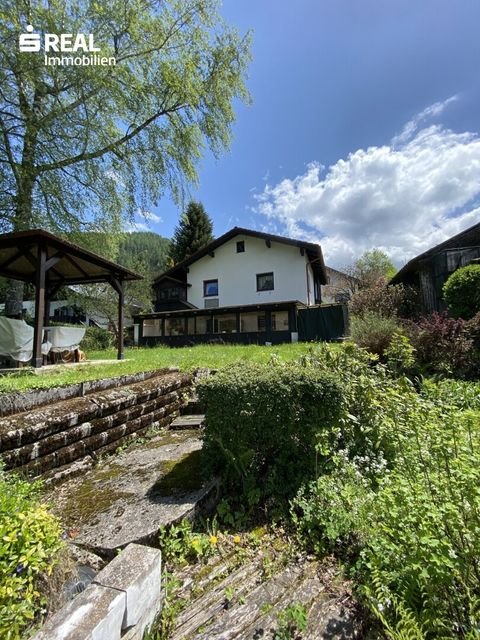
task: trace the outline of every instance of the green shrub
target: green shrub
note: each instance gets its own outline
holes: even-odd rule
[[[290,514],[299,542],[310,551],[320,555],[331,552],[350,559],[356,558],[365,541],[365,536],[362,527],[368,515],[374,495],[370,482],[354,465],[338,455],[335,459],[335,467],[332,473],[324,475],[302,487],[291,503]]]
[[[85,335],[80,345],[81,349],[86,352],[90,351],[105,350],[114,346],[114,338],[111,332],[106,329],[98,327],[87,327]]]
[[[250,508],[270,500],[282,500],[293,495],[302,481],[316,473],[321,462],[316,450],[322,431],[334,430],[342,410],[343,398],[341,387],[329,374],[321,372],[310,366],[273,363],[269,365],[241,363],[229,367],[202,381],[198,388],[200,399],[206,406],[206,426],[203,447],[207,472],[219,474],[227,490]]]
[[[443,287],[443,292],[444,298],[450,311],[454,316],[468,320],[476,314],[480,312],[480,263],[463,267],[452,273],[446,282]]]
[[[403,375],[412,370],[412,369],[415,364],[415,349],[411,344],[409,338],[399,333],[395,333],[392,337],[391,341],[388,347],[385,349],[384,354],[388,368],[394,376]]]
[[[21,637],[26,627],[31,624],[45,603],[39,584],[43,577],[50,574],[58,558],[58,553],[62,546],[60,524],[37,499],[39,483],[29,483],[10,474],[5,474],[0,468],[0,637],[6,640],[16,640]]]
[[[364,593],[370,605],[384,623],[392,638],[406,638],[405,630],[417,630],[420,638],[477,638],[480,621],[480,578],[478,560],[480,556],[480,491],[478,481],[478,471],[480,463],[480,413],[470,412],[463,413],[432,409],[428,421],[418,423],[416,431],[391,474],[385,476],[371,508],[367,525],[367,542],[357,566]]]
[[[420,391],[423,396],[438,405],[445,405],[462,410],[472,409],[480,411],[480,382],[476,383],[450,379],[434,381],[430,379],[425,379],[422,383]]]
[[[442,638],[477,638],[480,621],[480,567],[480,490],[478,470],[480,465],[480,388],[478,384],[449,380],[438,382],[424,381],[418,394],[407,378],[390,379],[381,365],[370,366],[360,351],[347,344],[335,353],[323,348],[313,351],[305,364],[343,375],[345,413],[340,418],[341,428],[328,444],[331,464],[322,468],[323,475],[303,486],[291,502],[291,518],[299,538],[307,548],[318,553],[335,552],[349,563],[360,593],[394,640]]]
[[[394,317],[385,317],[373,311],[368,311],[360,316],[352,315],[350,324],[351,338],[358,346],[365,348],[372,353],[382,356],[390,344],[394,334],[402,332],[398,320]]]

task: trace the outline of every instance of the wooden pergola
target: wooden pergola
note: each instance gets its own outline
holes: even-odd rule
[[[124,327],[124,281],[143,279],[141,276],[92,252],[41,229],[36,229],[0,235],[0,276],[33,284],[36,290],[35,301],[35,314],[33,356],[32,363],[34,367],[41,367],[43,362],[41,348],[44,326],[48,326],[50,300],[62,286],[95,283],[109,283],[118,294],[118,359],[124,359],[123,331]]]

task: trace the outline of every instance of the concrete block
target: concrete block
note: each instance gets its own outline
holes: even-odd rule
[[[112,560],[95,578],[94,583],[106,587],[118,590],[126,594],[126,608],[123,623],[123,630],[135,625],[144,618],[146,614],[153,610],[158,611],[161,597],[161,552],[157,549],[132,543],[127,546],[123,552]]]
[[[92,584],[53,616],[31,640],[120,640],[122,623],[126,607],[126,596],[124,592],[108,588],[96,584]]]

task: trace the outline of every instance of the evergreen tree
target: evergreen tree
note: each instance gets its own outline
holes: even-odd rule
[[[173,264],[177,264],[200,249],[213,240],[213,226],[212,222],[201,203],[192,201],[188,206],[186,212],[182,215],[179,223],[175,229],[169,254],[169,258]]]

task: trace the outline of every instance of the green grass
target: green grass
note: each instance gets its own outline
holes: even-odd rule
[[[37,388],[48,388],[85,381],[116,376],[167,367],[177,367],[185,371],[201,367],[219,368],[235,361],[246,361],[267,362],[273,354],[284,360],[293,360],[306,353],[312,346],[312,342],[271,346],[243,345],[203,345],[181,348],[171,348],[163,346],[151,348],[132,348],[125,351],[125,361],[108,364],[91,364],[78,367],[66,365],[60,370],[40,374],[36,374],[30,369],[17,373],[0,376],[0,394]],[[116,351],[113,349],[88,353],[89,360],[116,359]]]

